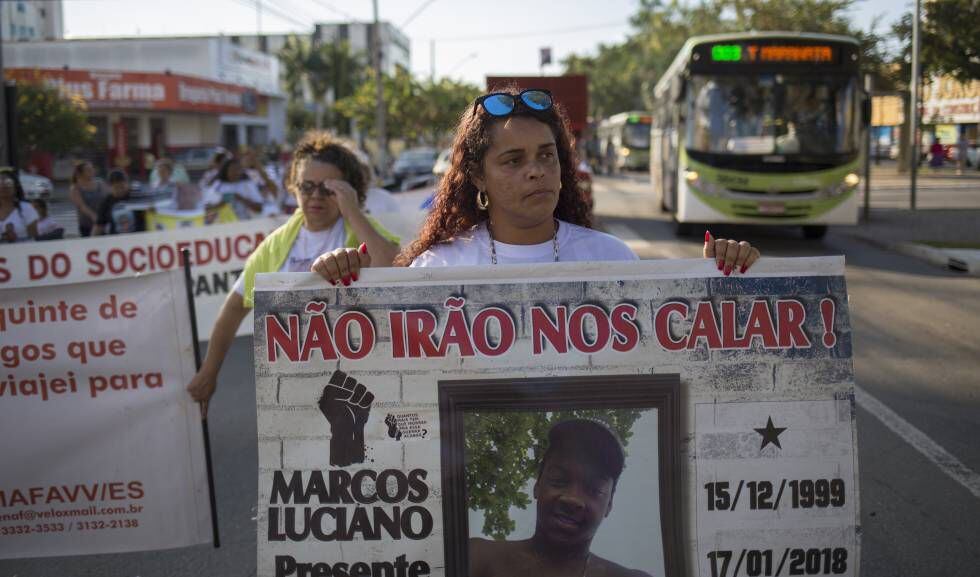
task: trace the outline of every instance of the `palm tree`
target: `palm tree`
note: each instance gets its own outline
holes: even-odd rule
[[[309,89],[313,102],[316,128],[321,128],[324,124],[325,111],[328,125],[344,132],[349,132],[349,119],[339,115],[332,105],[336,101],[353,93],[364,80],[365,61],[361,54],[353,54],[347,41],[330,42],[312,45],[306,40],[294,36],[289,38],[279,54],[284,66],[284,77],[291,100],[303,99],[305,86]],[[324,102],[330,104],[329,109],[324,110]]]

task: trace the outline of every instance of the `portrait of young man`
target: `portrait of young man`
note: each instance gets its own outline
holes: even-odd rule
[[[584,577],[588,576],[625,577],[650,577],[648,572],[627,567],[592,551],[593,541],[602,524],[613,510],[617,487],[626,462],[626,455],[622,443],[611,429],[599,421],[588,419],[570,419],[557,422],[548,430],[547,447],[539,464],[533,491],[535,516],[533,536],[523,540],[493,540],[475,537],[469,541],[469,577],[509,577],[517,575],[533,575],[541,577]]]

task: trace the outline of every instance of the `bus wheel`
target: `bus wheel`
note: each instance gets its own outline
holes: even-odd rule
[[[802,227],[803,235],[805,239],[818,240],[823,238],[826,234],[828,230],[828,226],[824,225],[808,225]]]

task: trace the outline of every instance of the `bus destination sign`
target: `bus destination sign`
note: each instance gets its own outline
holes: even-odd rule
[[[716,44],[711,47],[711,61],[718,63],[722,62],[741,63],[832,63],[836,61],[835,47],[830,45],[768,45],[746,44]]]

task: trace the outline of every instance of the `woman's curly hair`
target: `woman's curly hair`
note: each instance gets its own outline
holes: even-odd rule
[[[547,111],[532,110],[519,101],[514,111],[506,117],[492,117],[480,106],[471,106],[463,112],[456,128],[449,168],[440,181],[431,210],[422,226],[419,236],[395,258],[394,266],[407,266],[417,257],[434,245],[448,241],[488,218],[487,213],[479,210],[476,204],[477,189],[470,176],[482,174],[484,158],[491,145],[490,132],[494,125],[511,117],[529,117],[548,125],[554,134],[561,171],[561,187],[554,216],[563,221],[586,227],[591,227],[590,211],[577,185],[576,172],[577,161],[567,118],[561,106],[556,103]],[[511,85],[493,92],[503,92],[517,96],[521,89]]]
[[[357,193],[359,204],[363,206],[367,191],[367,183],[359,159],[344,141],[325,131],[312,130],[307,132],[294,148],[291,162],[287,170],[286,186],[295,196],[299,191],[299,172],[302,162],[306,160],[312,160],[333,165],[343,174],[343,179],[351,185]]]

